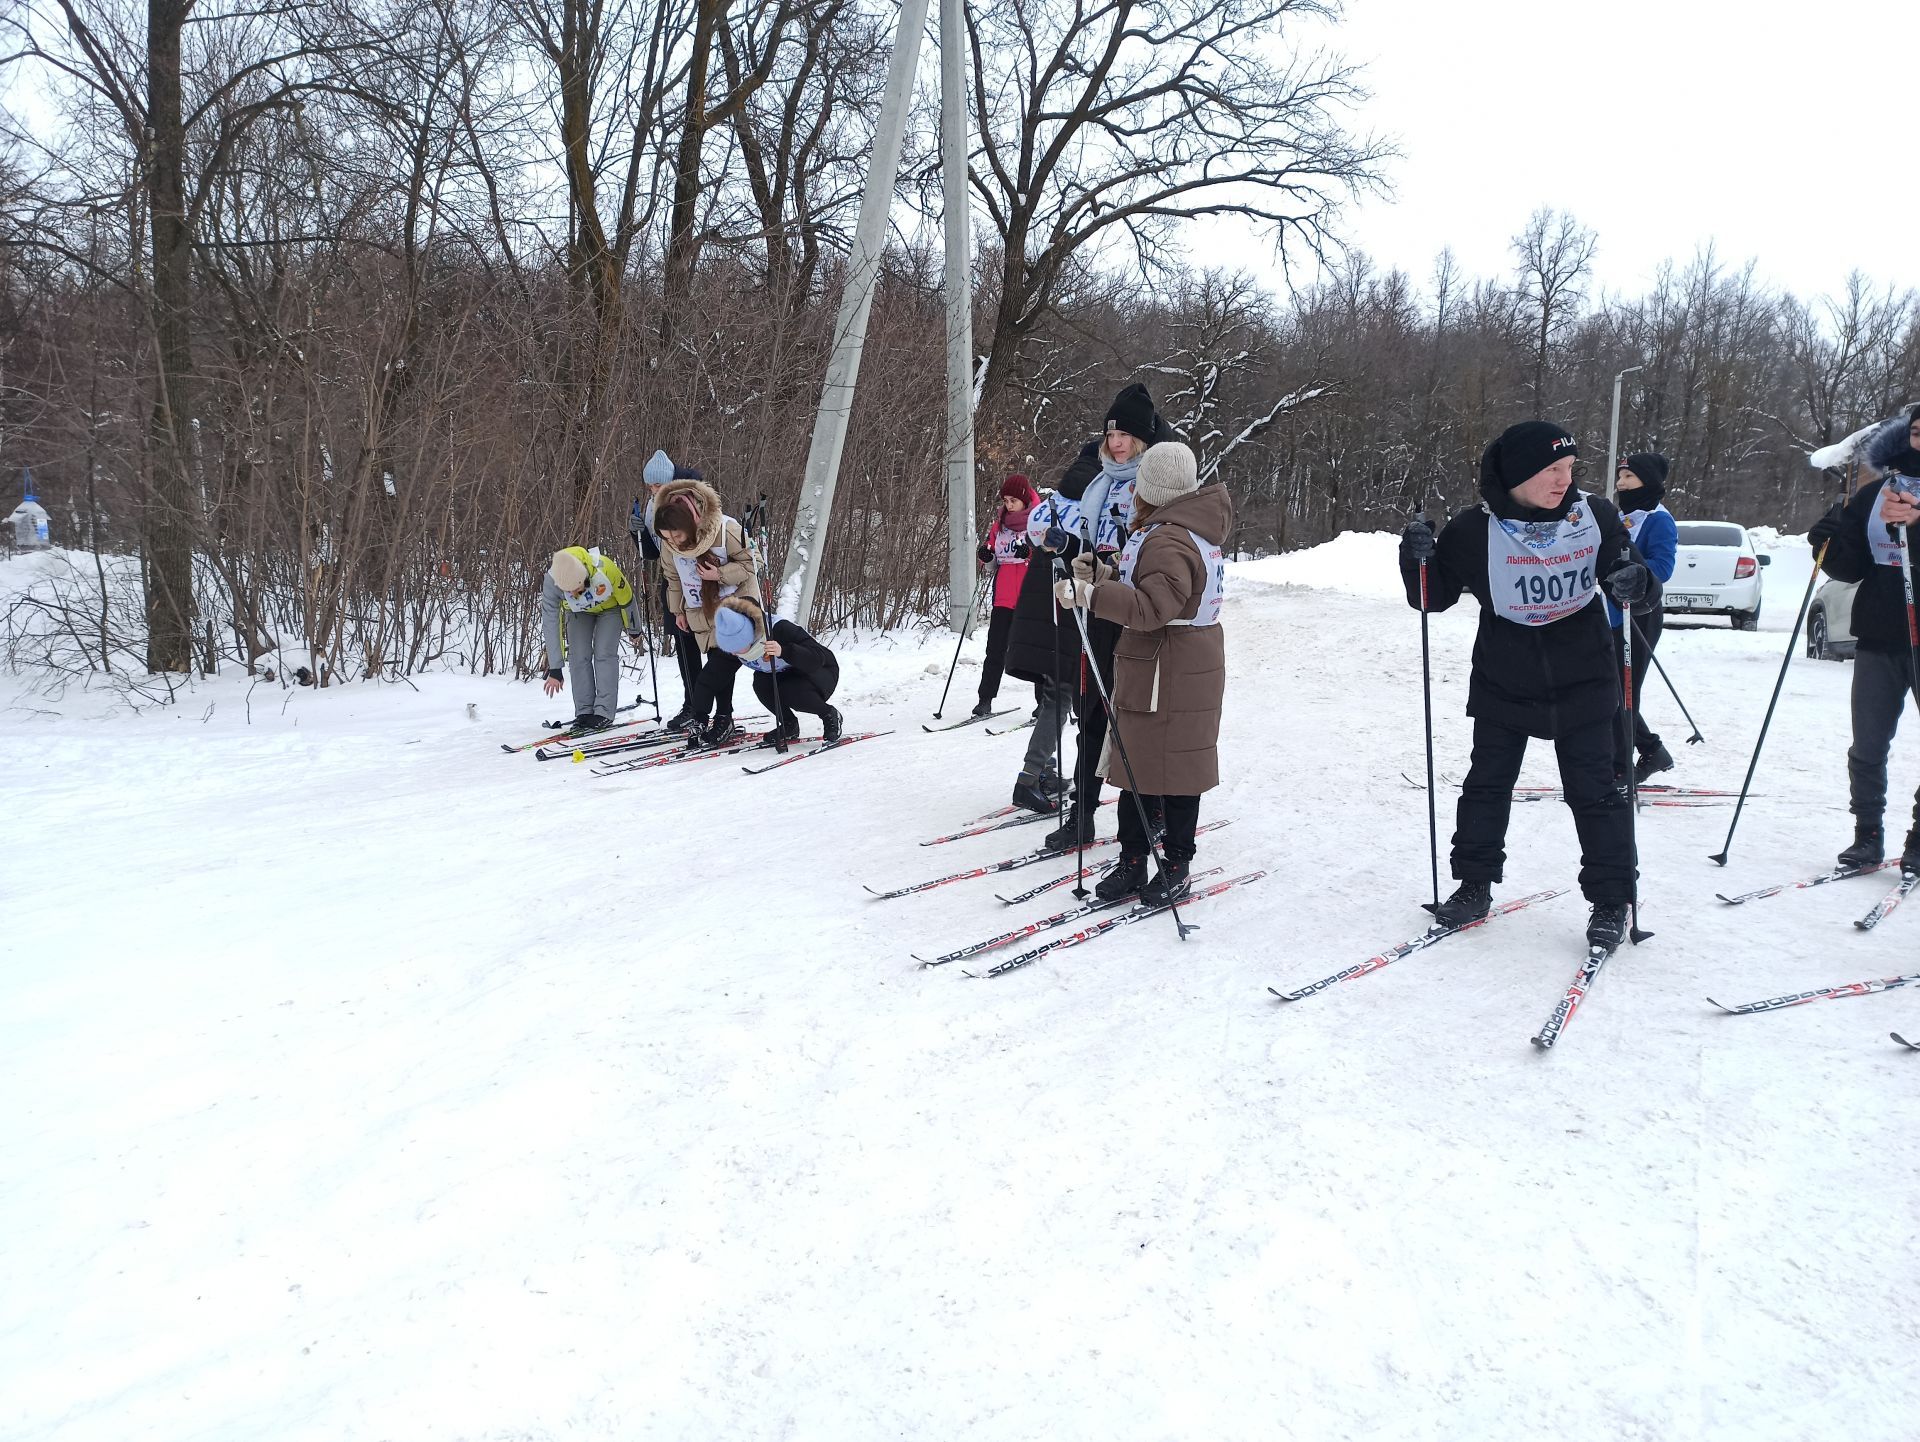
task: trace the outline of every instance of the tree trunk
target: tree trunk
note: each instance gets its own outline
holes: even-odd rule
[[[686,110],[675,168],[669,244],[665,261],[661,331],[663,341],[671,342],[676,311],[691,293],[693,272],[697,257],[696,214],[702,146],[708,123],[706,96],[715,23],[725,0],[696,0],[694,33],[688,73]]]
[[[199,507],[192,479],[191,383],[192,379],[190,232],[185,195],[185,139],[181,93],[181,34],[193,0],[148,0],[148,149],[145,178],[150,219],[152,320],[157,366],[150,435],[153,450],[152,485],[145,502],[144,547],[147,563],[148,670],[188,673],[193,663],[193,551]]]

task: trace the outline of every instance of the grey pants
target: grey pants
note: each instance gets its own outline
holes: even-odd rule
[[[1034,777],[1042,776],[1052,767],[1058,750],[1065,745],[1059,731],[1067,724],[1071,698],[1065,687],[1054,682],[1042,682],[1037,716],[1024,758],[1022,773]]]
[[[564,619],[567,659],[576,716],[594,713],[611,720],[618,709],[620,669],[619,647],[623,631],[621,608],[616,607],[597,613],[570,613]]]
[[[1860,823],[1881,824],[1888,791],[1888,761],[1892,740],[1911,694],[1912,678],[1906,655],[1861,649],[1855,655],[1851,699],[1852,743],[1847,754],[1852,813]],[[1916,791],[1913,816],[1915,825],[1920,827],[1920,790]]]

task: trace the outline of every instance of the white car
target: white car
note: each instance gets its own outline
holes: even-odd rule
[[[1810,658],[1844,660],[1855,655],[1856,643],[1851,628],[1851,611],[1859,583],[1829,579],[1821,585],[1812,603],[1807,622],[1807,653]]]
[[[1761,608],[1762,583],[1759,570],[1770,564],[1770,557],[1758,554],[1744,526],[1722,521],[1678,521],[1677,526],[1677,553],[1674,573],[1663,589],[1662,608],[1664,614],[1727,614],[1736,630],[1756,630]]]

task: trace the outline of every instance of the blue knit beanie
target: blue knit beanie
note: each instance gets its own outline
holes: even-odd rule
[[[737,609],[723,607],[716,612],[714,627],[715,638],[720,646],[730,653],[739,654],[749,649],[756,640],[756,629],[751,619]]]
[[[650,486],[663,486],[674,479],[674,465],[664,450],[657,449],[643,466],[643,481]]]

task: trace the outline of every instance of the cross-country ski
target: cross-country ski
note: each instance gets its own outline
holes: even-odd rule
[[[1743,1004],[1730,1006],[1708,998],[1709,1003],[1728,1015],[1742,1015],[1782,1009],[1820,1000],[1865,995],[1895,989],[1920,981],[1920,972],[1814,989]]]
[[[997,977],[1027,966],[1043,957],[1091,941],[1118,928],[1154,917],[1170,909],[1167,903],[1141,903],[1124,912],[1101,920],[1061,938],[1049,941],[1000,962],[980,972],[962,972],[967,976],[975,979]],[[1190,891],[1181,901],[1182,905],[1211,898],[1235,886],[1259,880],[1266,875],[1266,871],[1256,871]]]
[[[1853,923],[1856,929],[1863,931],[1871,931],[1900,905],[1920,884],[1920,871],[1905,871],[1902,875],[1900,882],[1864,915]]]
[[[1790,890],[1811,888],[1876,872],[1900,865],[1896,859],[1862,865],[1836,867],[1826,872],[1797,881],[1782,883],[1730,896],[1723,893],[1715,893],[1717,899],[1729,905],[1740,905],[1755,900],[1771,897]]]
[[[1484,925],[1494,919],[1565,894],[1564,888],[1539,892],[1494,906],[1487,914],[1458,924],[1434,926],[1421,935],[1301,988],[1290,991],[1269,987],[1270,993],[1284,1001],[1295,1001],[1315,994],[1339,983],[1373,972],[1448,938]]]

